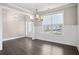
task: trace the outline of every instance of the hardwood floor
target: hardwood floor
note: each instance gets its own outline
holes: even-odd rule
[[[1,51],[0,52],[1,55],[78,55],[78,51],[76,47],[72,46],[65,45],[57,43],[49,42],[41,40],[33,40],[30,38],[19,38],[19,39],[4,41],[3,44],[3,50]]]

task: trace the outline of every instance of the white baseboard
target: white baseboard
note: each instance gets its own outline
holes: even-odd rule
[[[39,39],[40,40],[48,41],[48,42],[55,42],[55,43],[65,44],[65,45],[69,45],[69,46],[75,46],[75,47],[78,47],[75,45],[74,44],[68,44],[69,43],[57,42],[57,41],[52,41],[52,40],[44,40],[44,39]],[[37,38],[38,39],[38,38]]]
[[[15,37],[3,39],[3,41],[12,40],[23,37],[24,37],[26,36],[22,36],[18,37]]]

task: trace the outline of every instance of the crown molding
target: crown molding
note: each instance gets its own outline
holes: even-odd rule
[[[11,8],[22,11],[23,12],[27,14],[33,15],[34,13],[31,11],[21,7],[10,3],[0,3],[0,5],[4,6],[5,7]],[[68,7],[75,6],[78,4],[76,3],[72,3],[59,7],[52,9],[44,11],[39,11],[40,16],[41,15],[44,15],[50,13],[54,11],[60,10]]]
[[[52,9],[51,9],[44,11],[39,11],[39,14],[42,15],[48,14],[54,12],[55,11],[62,10],[62,9],[74,6],[77,6],[77,3],[72,3],[59,7]]]
[[[18,6],[10,3],[0,3],[1,8],[14,9],[18,10],[28,15],[33,15],[33,12],[32,12],[28,10]]]

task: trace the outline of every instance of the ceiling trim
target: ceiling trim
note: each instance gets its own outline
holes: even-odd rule
[[[3,8],[10,8],[18,10],[29,15],[33,15],[33,12],[32,12],[28,10],[18,6],[10,3],[0,3],[0,4],[2,7]]]
[[[33,12],[29,10],[16,5],[9,3],[0,3],[0,5],[10,8],[11,8],[22,11],[23,12],[27,14],[33,15],[34,13]],[[41,15],[44,15],[50,13],[54,11],[60,10],[65,8],[77,5],[78,4],[72,3],[62,6],[52,9],[51,9],[44,11],[39,11],[40,16]]]
[[[51,9],[44,11],[39,11],[39,14],[42,15],[48,14],[53,12],[56,11],[69,7],[78,5],[75,3],[71,3],[60,7],[59,7],[52,9]]]
[[[7,4],[10,5],[20,9],[29,13],[32,14],[33,12],[29,10],[16,5],[9,3]]]

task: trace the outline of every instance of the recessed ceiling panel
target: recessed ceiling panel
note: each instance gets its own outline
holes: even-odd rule
[[[36,6],[37,4],[38,11],[43,11],[55,8],[63,6],[68,4],[70,3],[12,3],[15,5],[21,7],[25,9],[27,9],[33,12],[35,12]]]

